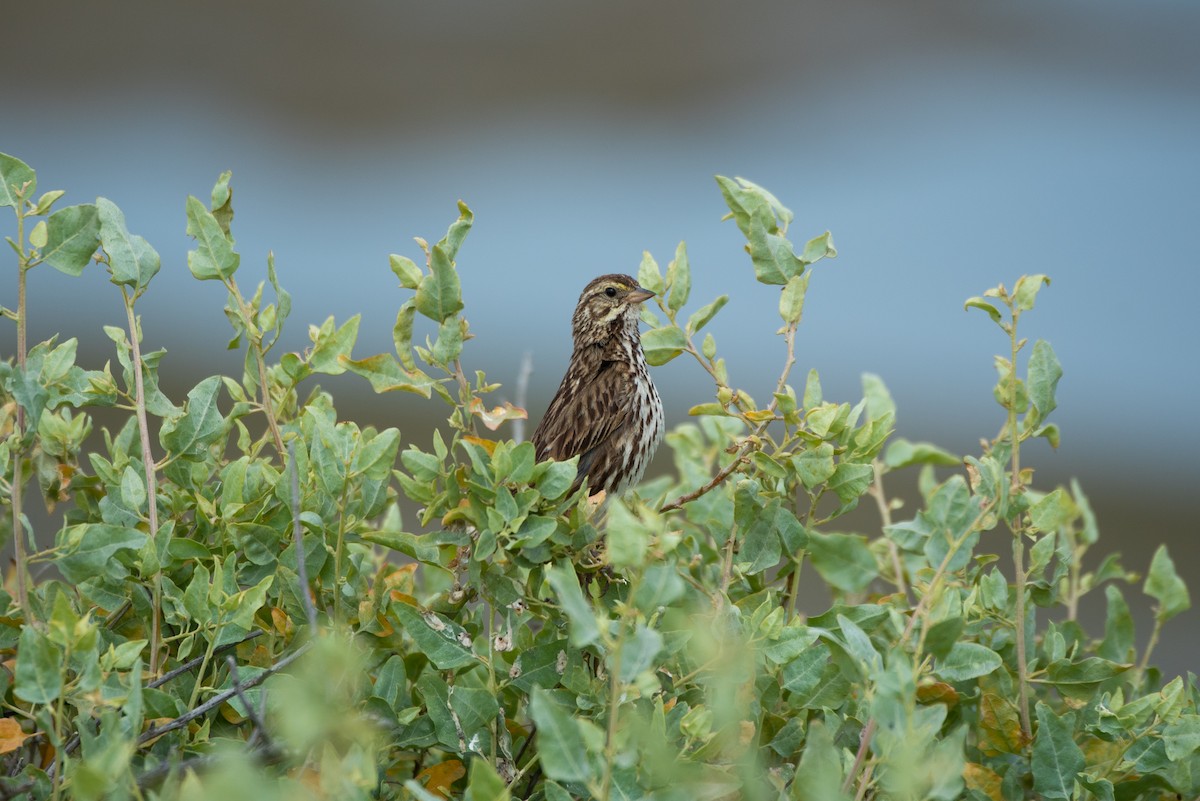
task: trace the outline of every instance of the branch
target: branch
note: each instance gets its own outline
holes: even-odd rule
[[[733,460],[706,484],[696,490],[682,495],[659,509],[659,513],[663,513],[680,508],[687,503],[698,498],[712,490],[721,483],[742,464],[747,454],[753,448],[753,442],[746,441],[736,454]]]
[[[137,741],[139,746],[170,732],[184,727],[193,720],[203,716],[243,691],[260,685],[268,678],[289,665],[310,649],[312,640],[305,643],[290,654],[280,659],[276,664],[241,685],[235,683],[233,688],[222,692],[185,714],[160,727],[152,727],[140,735]]]
[[[156,540],[158,528],[156,473],[148,426],[138,324],[134,312],[134,300],[123,285],[121,289],[128,320],[135,386],[135,402],[147,496],[150,539],[152,543]],[[158,669],[161,627],[161,572],[156,572],[154,578],[149,669],[152,676]]]

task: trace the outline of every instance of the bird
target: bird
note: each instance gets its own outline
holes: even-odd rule
[[[664,435],[664,414],[662,401],[650,375],[641,344],[639,325],[640,304],[656,295],[627,274],[607,274],[590,281],[580,296],[572,318],[573,350],[565,376],[533,435],[536,459],[563,461],[579,456],[578,470],[572,493],[587,479],[588,495],[620,495],[638,483]]]

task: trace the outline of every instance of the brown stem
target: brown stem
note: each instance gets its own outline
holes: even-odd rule
[[[134,312],[134,301],[123,286],[122,292],[129,328],[135,386],[135,400],[148,502],[149,533],[152,544],[156,542],[158,527],[156,472],[152,452],[148,425],[140,344],[139,328]],[[149,670],[152,675],[157,674],[159,658],[161,615],[161,572],[156,572],[154,579],[154,594],[152,616],[151,646]]]
[[[260,685],[268,678],[292,663],[311,647],[311,641],[304,644],[269,668],[251,678],[235,689],[230,689],[220,693],[181,716],[170,721],[162,726],[153,726],[139,736],[137,744],[142,745],[167,733],[184,727],[191,721],[204,715],[217,708],[240,692]]]
[[[853,784],[864,761],[872,738],[877,727],[877,721],[872,717],[867,723],[860,735],[860,744],[856,754],[854,762],[842,786],[842,794],[848,793]],[[861,786],[866,787],[865,779]]]
[[[732,461],[706,484],[696,490],[682,495],[660,508],[659,512],[663,513],[680,508],[687,503],[704,495],[721,483],[740,465],[752,447],[752,442],[746,442],[739,450]]]

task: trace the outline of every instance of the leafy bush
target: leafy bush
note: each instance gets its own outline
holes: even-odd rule
[[[647,254],[637,277],[660,295],[643,342],[654,365],[686,354],[714,379],[714,397],[666,437],[675,470],[602,505],[570,491],[575,463],[535,463],[533,447],[491,433],[524,411],[484,401],[497,386],[461,363],[468,330],[455,260],[473,219],[465,204],[441,241],[389,262],[406,294],[394,327],[395,353],[353,358],[359,318],[312,326],[306,353],[272,354],[291,306],[269,259],[266,282],[247,295],[238,284],[229,174],[220,176],[209,203],[187,198],[190,272],[228,288],[225,311],[246,361],[241,377],[206,377],[180,400],[159,389],[160,352],[145,352],[135,307],[159,269],[159,256],[108,199],[53,210],[62,192],[37,195],[33,169],[0,155],[0,204],[15,210],[18,290],[16,358],[0,364],[0,464],[17,560],[0,624],[0,646],[15,654],[0,673],[4,797],[138,798],[797,799],[1148,799],[1200,792],[1200,720],[1194,676],[1163,683],[1149,659],[1163,625],[1190,603],[1165,548],[1157,551],[1142,587],[1157,603],[1153,635],[1139,657],[1122,586],[1137,580],[1112,557],[1084,569],[1098,526],[1080,487],[1035,490],[1019,456],[1029,437],[1059,441],[1051,416],[1061,368],[1048,342],[1034,342],[1022,372],[1019,326],[1049,279],[1035,274],[965,302],[997,323],[1006,340],[994,396],[1003,410],[1001,430],[973,457],[891,437],[896,409],[881,379],[866,375],[858,404],[827,401],[814,371],[797,393],[789,377],[812,264],[835,255],[828,233],[795,250],[787,237],[792,214],[766,191],[744,180],[717,179],[760,282],[779,286],[783,368],[764,405],[731,384],[708,324],[727,297],[691,311],[689,258],[682,244],[664,274]],[[123,325],[107,327],[119,369],[76,365],[76,340],[25,345],[27,271],[43,264],[77,276],[94,260],[108,272],[128,311]],[[303,379],[349,372],[365,377],[377,392],[404,391],[446,404],[449,425],[432,433],[378,430],[339,419],[331,397]],[[884,477],[917,468],[924,508],[897,522]],[[26,484],[63,517],[51,543],[24,518]],[[870,536],[837,531],[838,519],[867,496],[877,505],[882,524]],[[1108,609],[1104,633],[1088,635],[1075,620],[1081,600],[1101,591]],[[801,582],[826,584],[833,606],[811,617],[796,607]],[[94,407],[122,410],[125,422],[92,436]],[[401,494],[419,507],[414,519],[401,520]],[[1012,548],[1013,573],[989,552]],[[419,318],[432,334],[414,345]]]

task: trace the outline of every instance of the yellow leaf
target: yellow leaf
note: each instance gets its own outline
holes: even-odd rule
[[[456,759],[451,759],[426,768],[419,773],[416,778],[423,784],[428,791],[443,798],[449,798],[449,788],[456,780],[465,776],[466,772],[462,762]]]
[[[486,439],[470,435],[464,435],[463,441],[481,446],[486,450],[489,455],[493,454],[497,444],[496,441]]]
[[[469,407],[470,413],[480,418],[488,430],[496,430],[505,420],[520,419],[527,419],[528,415],[526,411],[507,402],[488,411],[479,398],[472,398]]]
[[[25,733],[16,719],[12,718],[2,718],[0,722],[0,754],[10,753],[20,747],[30,735]]]
[[[994,801],[1003,801],[1002,789],[1002,781],[999,775],[986,766],[976,763],[965,763],[963,777],[968,788],[979,791]]]

